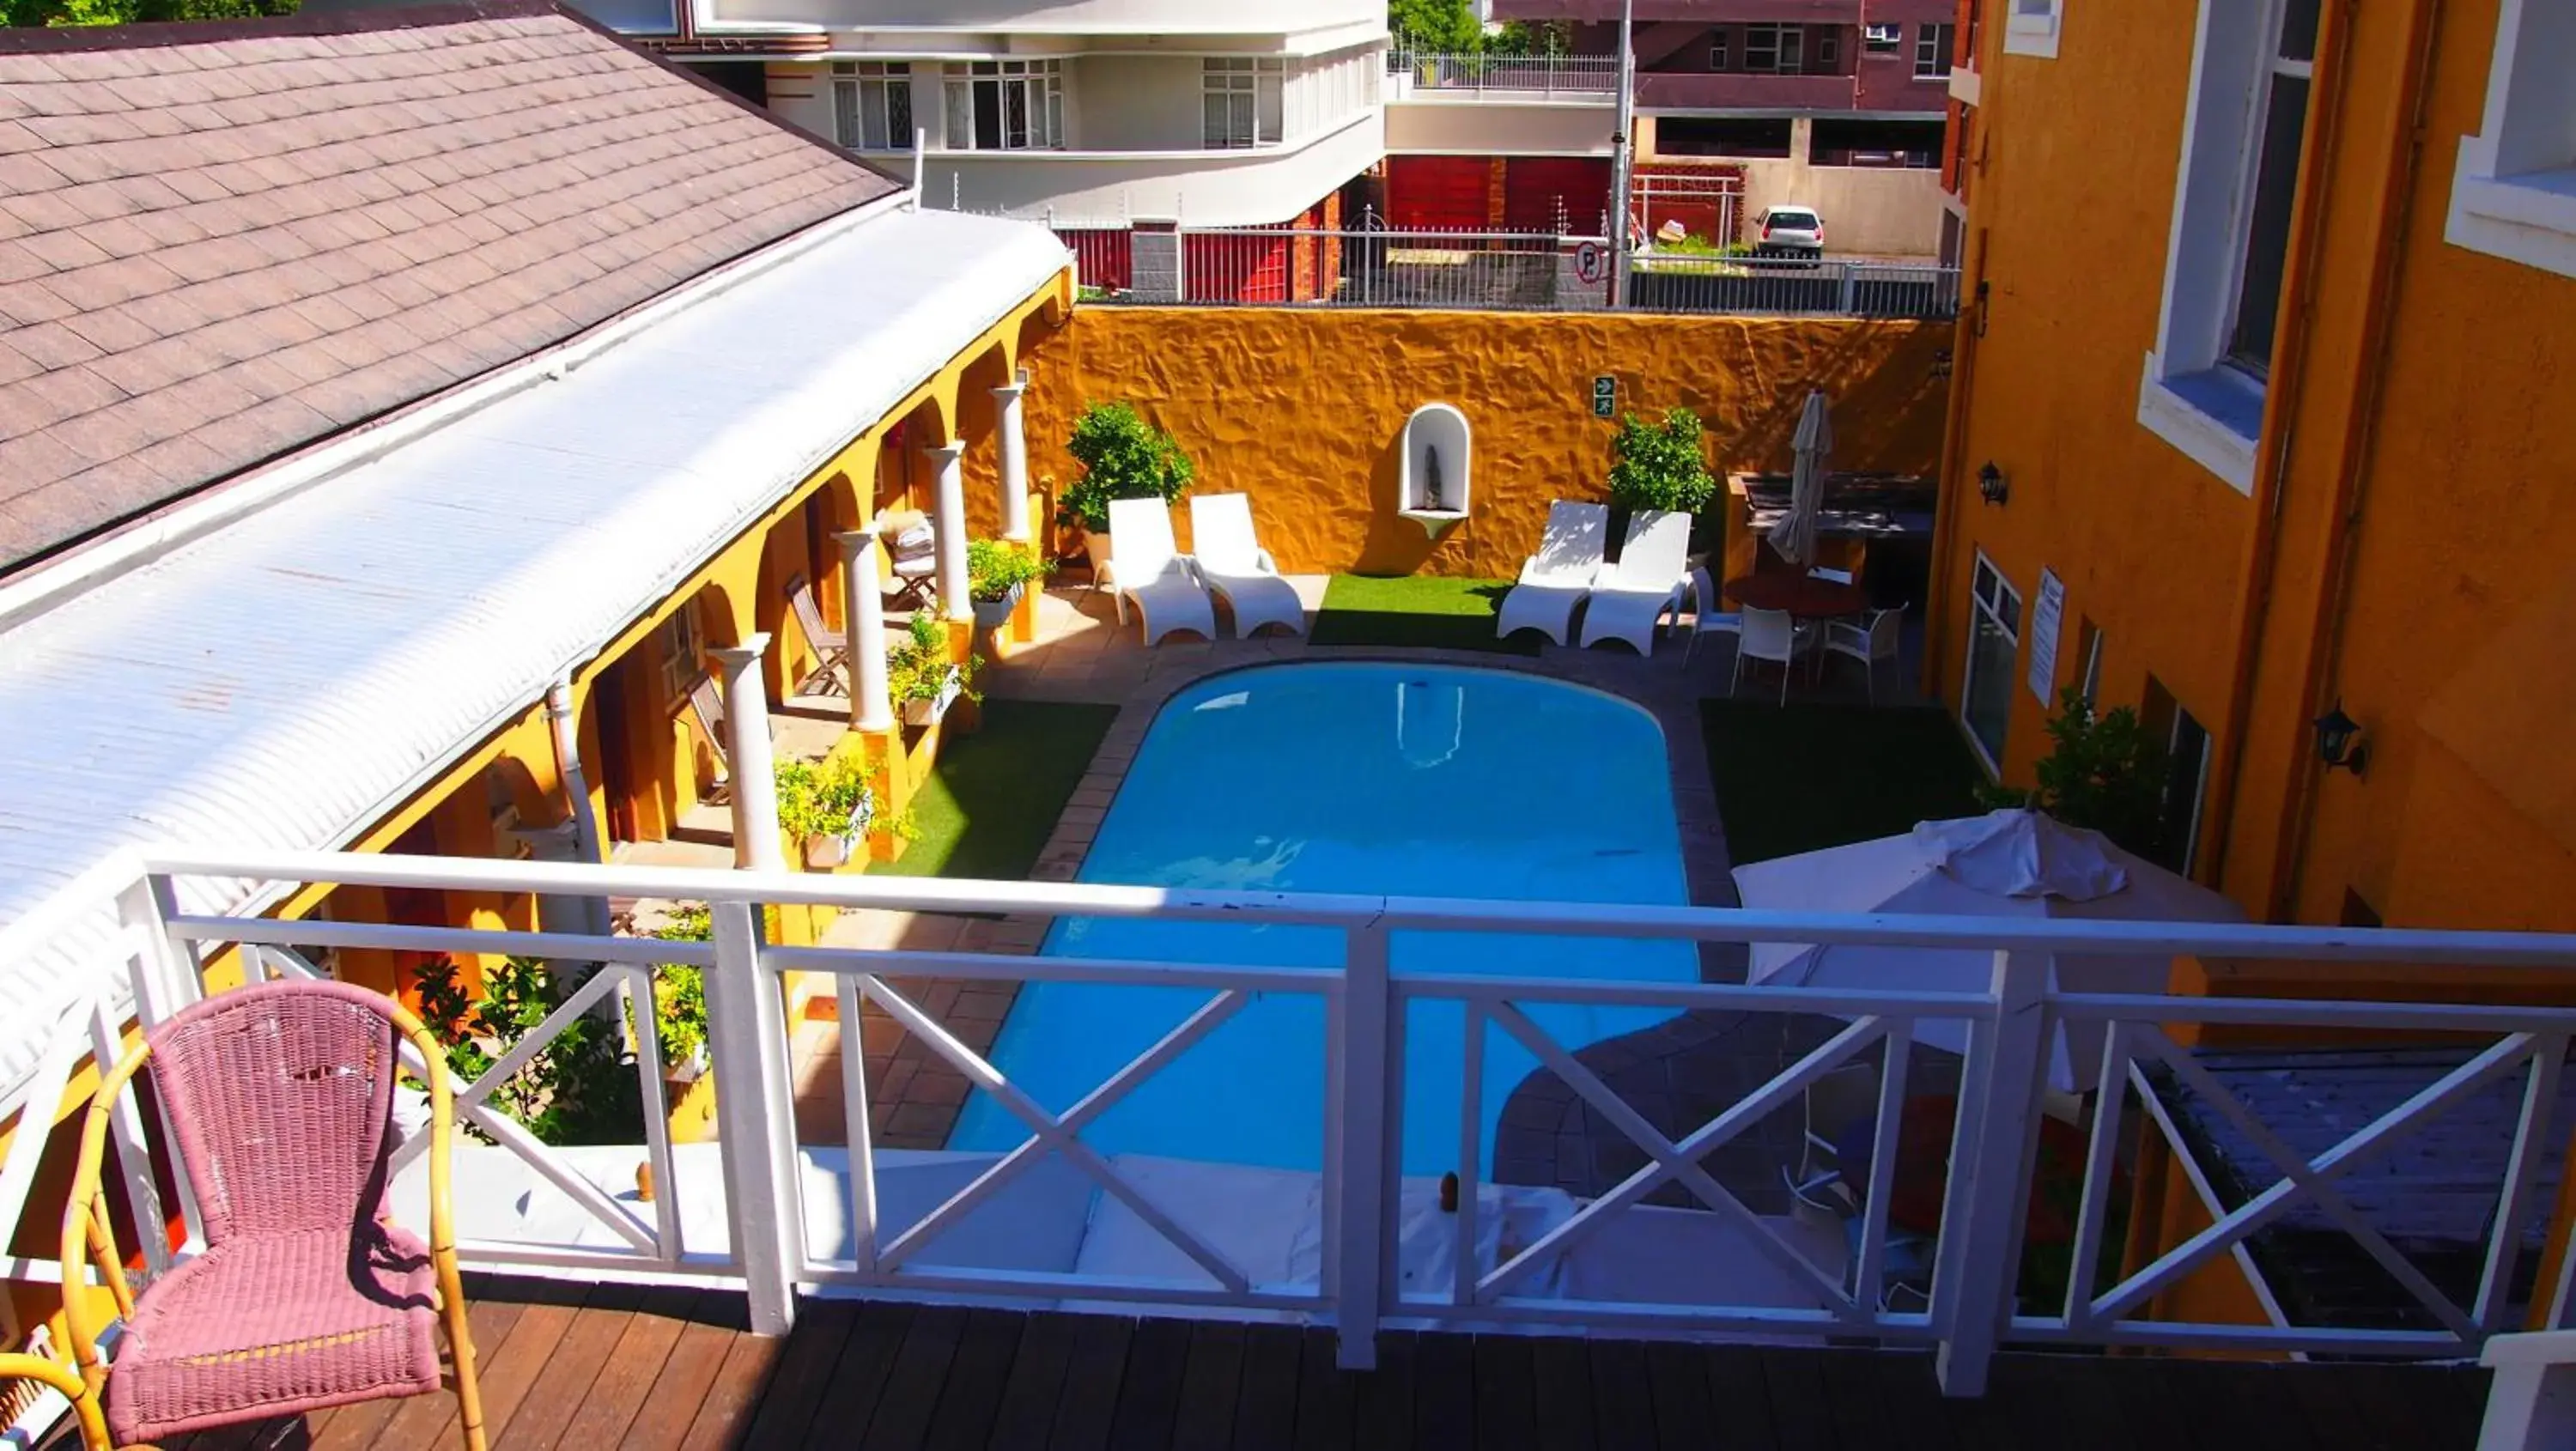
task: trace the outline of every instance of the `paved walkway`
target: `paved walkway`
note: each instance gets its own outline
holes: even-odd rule
[[[1630,699],[1654,713],[1670,745],[1671,786],[1691,900],[1700,905],[1733,905],[1736,900],[1701,738],[1698,701],[1724,692],[1732,660],[1722,642],[1684,666],[1678,644],[1641,659],[1616,645],[1581,650],[1548,645],[1536,656],[1477,651],[1316,646],[1276,631],[1250,641],[1175,639],[1146,650],[1132,621],[1119,625],[1110,597],[1076,580],[1050,589],[1041,601],[1039,638],[989,665],[981,683],[989,697],[1116,704],[1122,708],[1031,873],[1037,881],[1073,881],[1153,717],[1169,696],[1215,672],[1284,660],[1392,658],[1531,672],[1580,683]],[[1576,1054],[1665,1136],[1678,1139],[1768,1079],[1840,1025],[1807,1016],[1689,1013],[1639,1033],[1592,1045]],[[1497,1179],[1597,1194],[1643,1165],[1647,1155],[1550,1073],[1519,1084],[1503,1109],[1492,1168]],[[862,1027],[872,1124],[886,1147],[942,1148],[970,1089],[962,1073],[873,1010]],[[834,946],[1034,953],[1048,922],[871,912],[846,914],[825,938]],[[1772,1116],[1706,1157],[1706,1167],[1760,1213],[1787,1211],[1780,1166],[1797,1162],[1802,1126],[1794,1108]],[[807,1143],[843,1142],[842,1035],[836,1023],[801,1029],[795,1059],[800,1132]],[[1016,990],[991,984],[915,980],[900,987],[979,1053],[988,1052]],[[1703,949],[1704,980],[1741,981],[1741,948]],[[1935,1088],[1949,1072],[1937,1053],[1917,1053],[1916,1075]],[[1321,603],[1324,576],[1293,579],[1311,612]],[[1688,1202],[1677,1187],[1667,1185],[1657,1202]],[[1834,694],[1861,697],[1856,678]]]

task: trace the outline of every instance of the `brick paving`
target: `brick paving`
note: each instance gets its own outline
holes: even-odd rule
[[[1277,660],[1391,658],[1536,673],[1601,689],[1651,710],[1665,734],[1686,878],[1693,903],[1729,907],[1737,901],[1698,722],[1701,697],[1724,692],[1730,659],[1722,645],[1683,667],[1678,645],[1643,659],[1617,649],[1544,647],[1536,657],[1477,651],[1310,646],[1302,636],[1267,635],[1253,640],[1170,640],[1150,651],[1138,645],[1135,625],[1118,626],[1110,599],[1077,583],[1057,585],[1042,601],[1040,639],[989,667],[981,683],[992,696],[1117,704],[1122,708],[1041,852],[1032,880],[1073,881],[1157,711],[1169,696],[1213,673]],[[1839,1021],[1804,1015],[1690,1012],[1634,1034],[1593,1044],[1575,1054],[1668,1138],[1693,1130],[1839,1029]],[[1494,1178],[1597,1194],[1646,1163],[1646,1155],[1552,1074],[1538,1073],[1519,1084],[1505,1104],[1495,1145]],[[881,1147],[942,1148],[970,1089],[962,1073],[872,1009],[860,1030],[870,1076],[870,1115]],[[1048,926],[1046,919],[985,920],[904,913],[852,913],[826,934],[828,945],[1034,954]],[[1703,1160],[1708,1170],[1760,1213],[1788,1212],[1779,1166],[1796,1161],[1802,1126],[1794,1106],[1770,1117]],[[802,1030],[796,1064],[800,1131],[806,1143],[843,1140],[840,1027],[824,1022]],[[987,983],[915,982],[904,990],[972,1049],[987,1053],[1014,991]],[[1712,945],[1701,953],[1704,981],[1742,981],[1743,949]],[[1947,1055],[1924,1049],[1913,1054],[1918,1091],[1937,1091],[1955,1075]],[[1295,580],[1311,611],[1321,601],[1322,577]],[[1668,1184],[1651,1201],[1687,1203],[1686,1191]]]

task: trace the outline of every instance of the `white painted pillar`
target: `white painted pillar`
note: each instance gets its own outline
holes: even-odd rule
[[[1014,543],[1026,543],[1031,536],[1027,507],[1028,485],[1022,400],[1029,383],[1027,370],[1019,370],[1013,383],[992,390],[997,406],[1001,492],[1001,538]]]
[[[937,590],[943,615],[950,620],[972,620],[972,608],[968,582],[966,516],[963,492],[962,457],[966,445],[961,441],[924,450],[937,468],[933,519],[937,543]]]
[[[775,795],[774,756],[760,663],[770,638],[766,633],[754,633],[739,646],[711,649],[720,679],[726,723],[736,864],[738,869],[782,871],[787,869],[780,848],[780,826]]]
[[[836,532],[833,536],[841,551],[845,629],[850,675],[850,725],[854,730],[889,731],[895,723],[889,697],[887,654],[877,534],[873,528]]]

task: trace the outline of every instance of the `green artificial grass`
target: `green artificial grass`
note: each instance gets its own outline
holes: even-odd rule
[[[870,873],[917,877],[938,876],[1018,881],[1028,879],[1056,823],[1119,711],[1108,705],[993,699],[983,702],[980,730],[944,741],[934,773],[911,807],[919,834],[899,862],[871,864]]]
[[[1326,645],[1454,648],[1536,655],[1543,637],[1534,631],[1523,631],[1508,639],[1496,639],[1496,616],[1511,581],[1420,576],[1385,577],[1333,575],[1310,633],[1311,644]]]
[[[1701,701],[1702,729],[1715,791],[1732,861],[1738,865],[1907,832],[1919,821],[1980,814],[1974,788],[1985,776],[1951,717],[1939,708],[1875,708],[1857,705],[1793,703],[1785,707],[1757,701],[1712,698]]]

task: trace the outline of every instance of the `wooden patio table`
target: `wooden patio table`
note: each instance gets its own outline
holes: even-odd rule
[[[1862,614],[1868,607],[1867,593],[1857,584],[1843,584],[1802,574],[1782,573],[1740,576],[1726,581],[1722,592],[1729,601],[1739,606],[1780,611],[1798,618],[1822,618]]]

